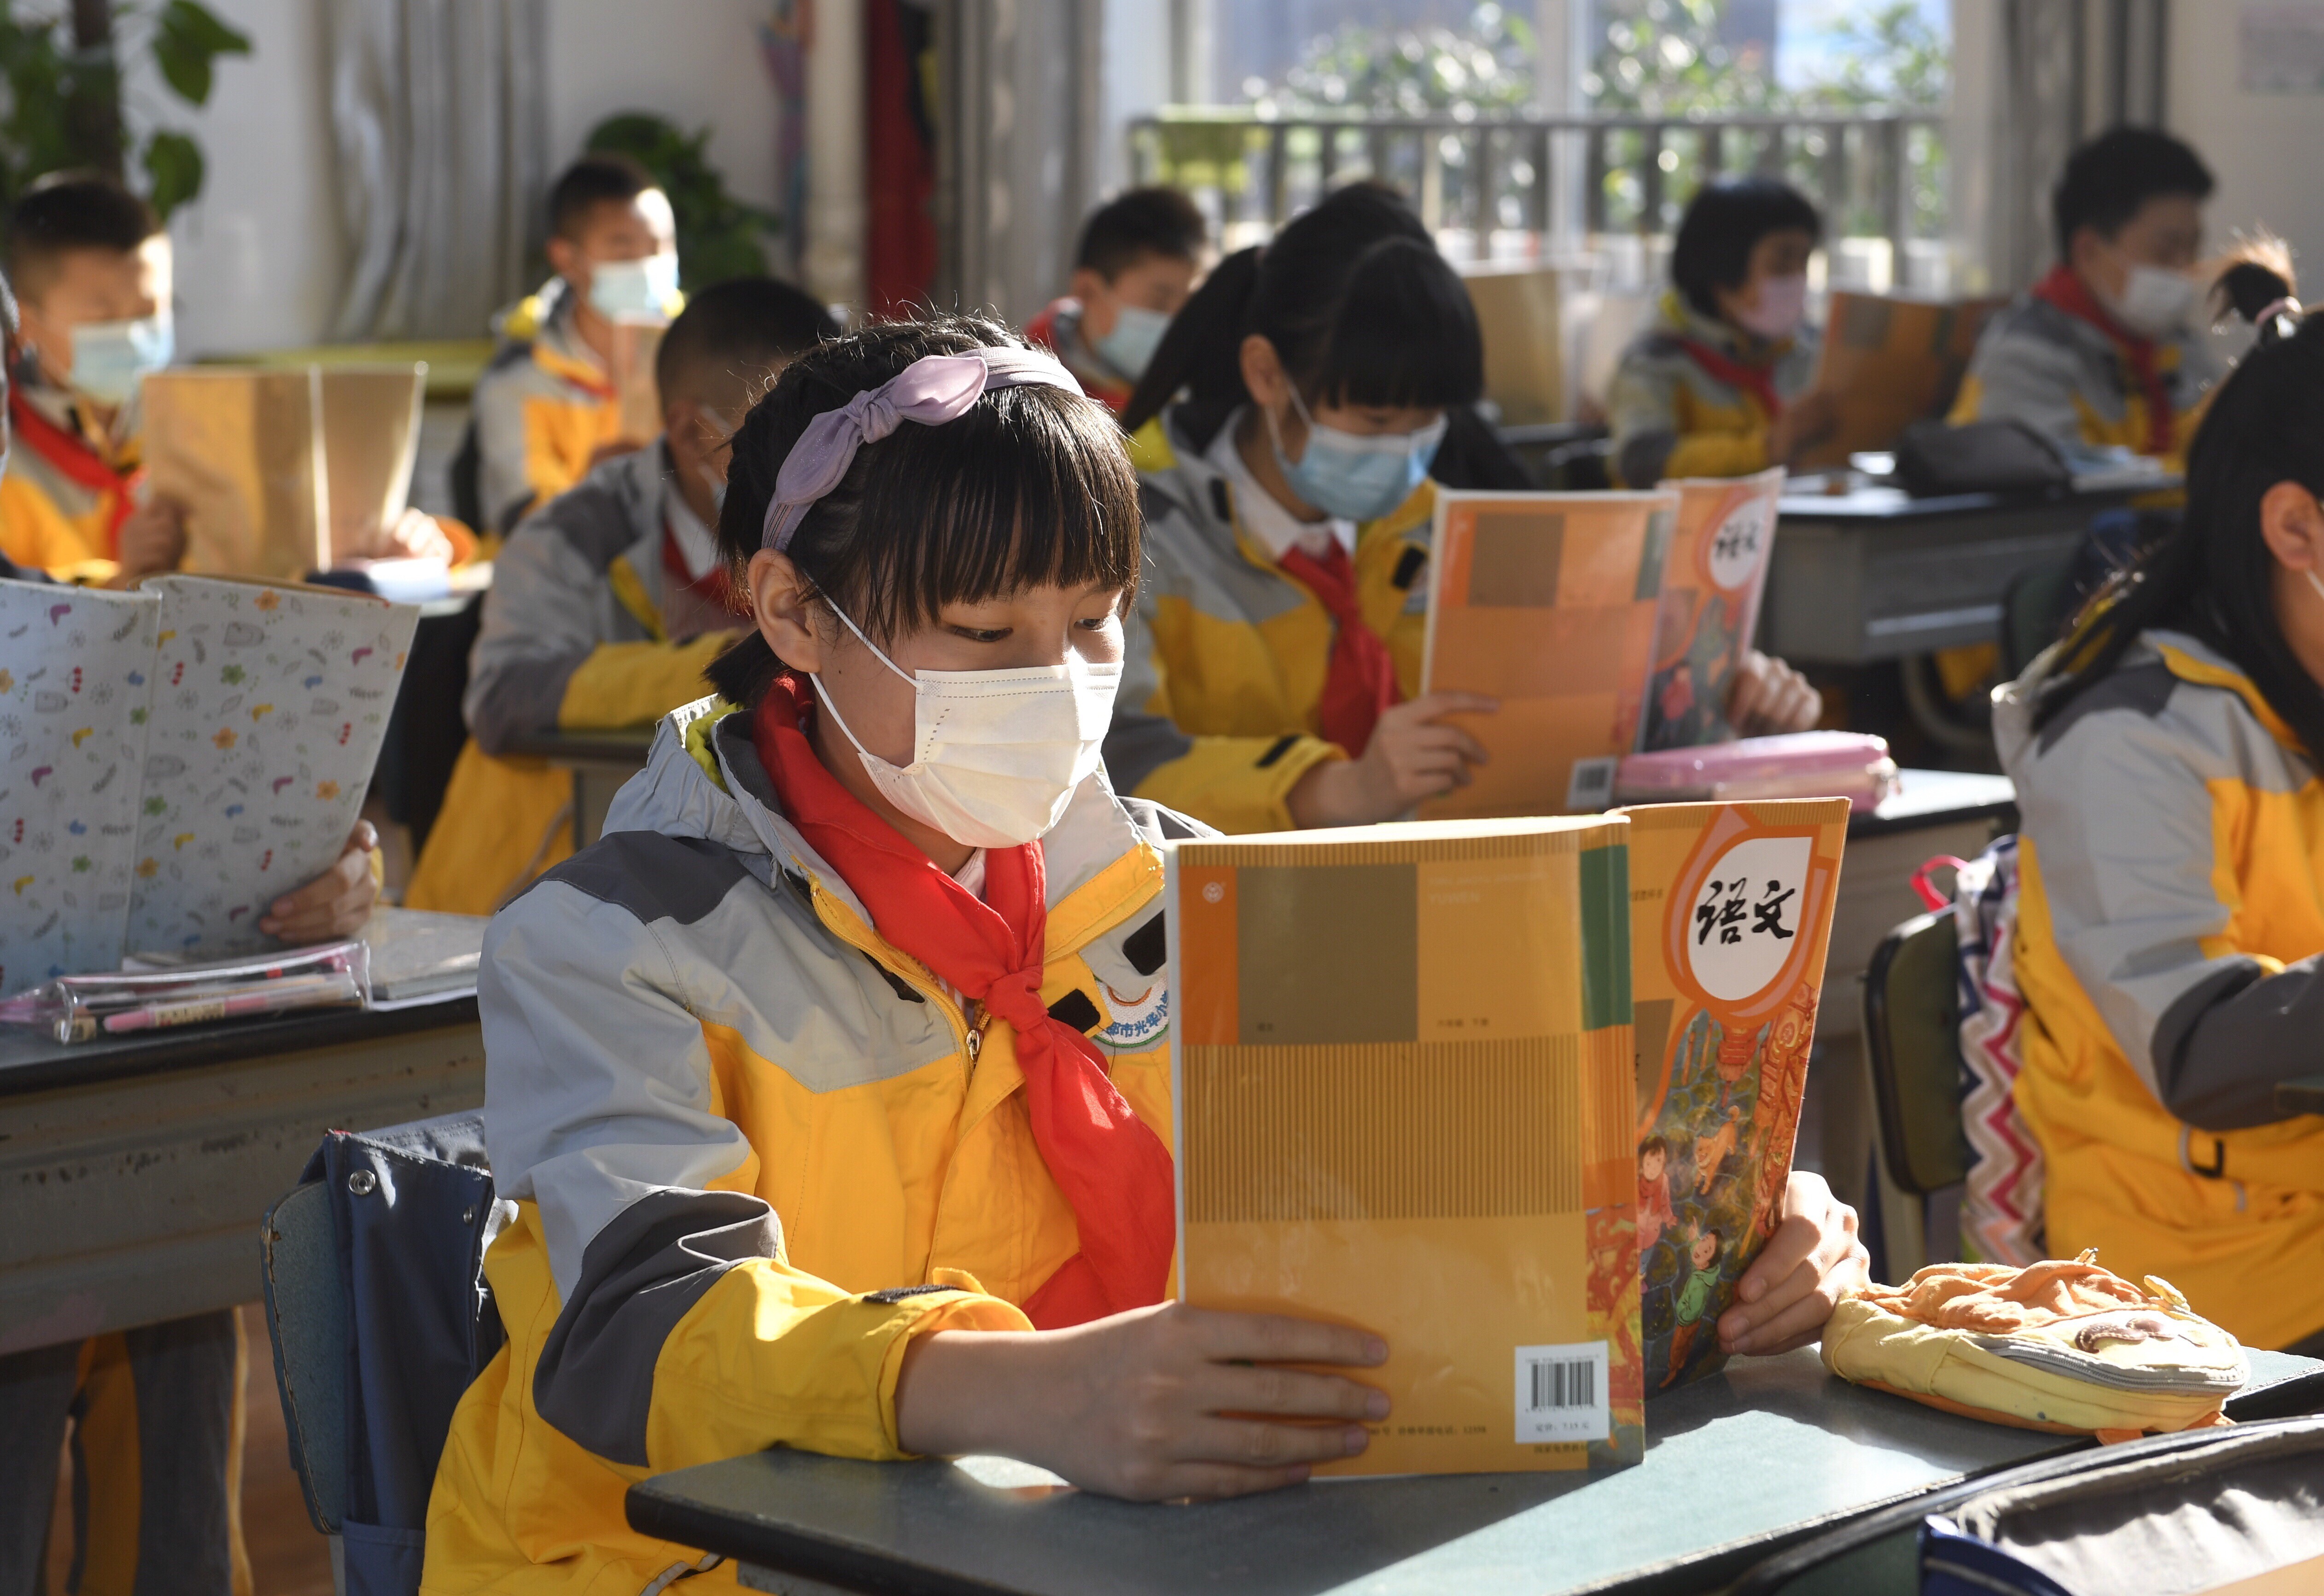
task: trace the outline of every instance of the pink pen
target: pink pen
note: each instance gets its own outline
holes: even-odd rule
[[[274,983],[271,987],[226,996],[150,1005],[107,1016],[103,1022],[106,1033],[113,1034],[273,1014],[301,1009],[352,1003],[361,996],[353,974],[342,972],[325,978],[298,978]]]

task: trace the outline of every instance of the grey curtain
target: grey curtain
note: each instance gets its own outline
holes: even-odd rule
[[[547,173],[544,0],[327,0],[333,119],[341,223],[348,251],[347,281],[334,330],[338,339],[467,337],[484,334],[492,313],[527,289],[526,270],[544,228],[539,216]]]

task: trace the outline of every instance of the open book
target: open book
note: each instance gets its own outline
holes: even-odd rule
[[[1625,819],[1594,817],[1422,823],[1180,843],[1167,853],[1167,918],[1178,1022],[1173,1037],[1181,1300],[1205,1307],[1287,1313],[1362,1326],[1388,1340],[1389,1361],[1360,1376],[1388,1389],[1395,1407],[1360,1458],[1318,1466],[1319,1474],[1565,1470],[1635,1462],[1643,1454],[1637,1268],[1630,1208],[1635,1149]]]
[[[0,580],[0,995],[58,975],[115,969],[126,954],[151,950],[212,959],[272,946],[255,925],[273,899],[317,875],[338,856],[355,821],[383,736],[419,611],[335,589],[176,575],[150,578],[125,594]]]
[[[1491,760],[1474,770],[1474,782],[1421,806],[1424,819],[1599,811],[1611,803],[1618,760],[1638,746],[1665,558],[1680,501],[1676,493],[1476,493],[1438,489],[1421,691],[1462,690],[1496,697],[1500,706],[1493,715],[1451,717],[1485,744]]]
[[[1837,398],[1838,430],[1801,458],[1805,469],[1842,466],[1854,452],[1892,449],[1907,424],[1945,413],[1952,404],[1985,322],[2007,301],[1998,298],[1948,302],[1884,297],[1843,291],[1831,293],[1818,384]]]
[[[1637,1236],[1644,1292],[1646,1388],[1658,1390],[1720,1368],[1716,1320],[1732,1303],[1736,1284],[1770,1232],[1788,1175],[1827,952],[1849,807],[1845,798],[1783,802],[1650,806],[1628,809],[1632,992],[1638,1114]]]
[[[1754,636],[1765,590],[1785,470],[1780,467],[1740,479],[1683,479],[1660,484],[1679,494],[1679,506],[1658,608],[1653,677],[1646,697],[1643,751],[1653,752],[1722,741],[1733,734],[1725,712],[1732,678]]]

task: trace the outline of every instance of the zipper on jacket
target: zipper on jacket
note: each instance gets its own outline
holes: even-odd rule
[[[973,1027],[941,983],[922,979],[911,970],[899,969],[884,955],[885,946],[866,927],[866,936],[861,936],[825,912],[824,901],[816,892],[812,875],[807,876],[809,900],[818,920],[827,930],[931,1001],[952,1026],[956,1046],[966,1058],[972,1075],[981,1048],[981,1029]]]

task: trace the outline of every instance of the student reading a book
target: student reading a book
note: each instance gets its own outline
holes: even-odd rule
[[[1805,197],[1778,179],[1749,176],[1705,184],[1685,209],[1671,256],[1672,286],[1654,323],[1625,350],[1609,386],[1607,402],[1614,447],[1613,473],[1623,484],[1646,489],[1664,478],[1744,476],[1789,463],[1830,434],[1836,421],[1832,397],[1813,387],[1820,359],[1820,335],[1805,319],[1807,266],[1821,237],[1821,218]]]
[[[2202,205],[2215,187],[2212,175],[2190,145],[2157,129],[2119,126],[2085,143],[2070,155],[2052,197],[2059,262],[2037,284],[1990,320],[1982,333],[1950,418],[1955,423],[1999,419],[2020,420],[2062,447],[2085,450],[2116,446],[2179,466],[2200,420],[2202,398],[2221,370],[2193,321],[2201,291],[2194,274],[2202,244]]]
[[[1107,760],[1116,784],[1233,833],[1380,822],[1462,783],[1485,750],[1442,715],[1491,707],[1471,695],[1415,697],[1424,645],[1434,487],[1529,487],[1472,407],[1482,390],[1482,347],[1468,294],[1417,217],[1388,189],[1360,184],[1343,188],[1284,227],[1270,244],[1223,261],[1177,318],[1125,416],[1142,469],[1148,559]],[[1816,718],[1813,690],[1780,662],[1752,653],[1738,674],[1729,715],[1748,732],[1800,730]]]
[[[665,430],[654,445],[604,461],[580,484],[529,517],[498,555],[462,705],[470,733],[410,884],[408,906],[483,914],[570,853],[571,775],[538,761],[502,757],[511,740],[528,733],[641,726],[702,693],[705,669],[742,626],[714,532],[725,489],[728,440],[755,398],[789,360],[839,332],[826,309],[805,292],[770,278],[742,278],[716,285],[695,296],[658,346],[656,377]]]
[[[2173,533],[2092,600],[2068,638],[1996,696],[1996,737],[2023,809],[2015,972],[2027,1008],[2015,1102],[2043,1149],[2048,1251],[2058,1258],[2094,1245],[2111,1269],[2169,1278],[2207,1315],[2254,1345],[2324,1347],[2324,1119],[2286,1114],[2273,1101],[2277,1081],[2318,1071],[2324,1019],[2324,318],[2301,316],[2279,280],[2246,265],[2226,280],[2241,312],[2258,320],[2260,343],[2218,390],[2189,452],[2186,513]]]
[[[475,388],[472,402],[483,532],[506,533],[530,508],[574,486],[620,439],[621,409],[613,374],[616,321],[622,318],[668,316],[679,306],[674,217],[668,199],[643,168],[623,155],[598,152],[586,155],[562,173],[549,191],[548,258],[556,276],[507,313],[499,326],[500,346]]]
[[[1159,842],[1200,829],[1151,803],[1115,796],[1099,758],[1139,560],[1138,484],[1113,420],[1055,359],[974,317],[877,327],[803,355],[737,434],[719,537],[755,625],[713,669],[718,693],[666,719],[647,770],[623,791],[606,835],[503,909],[488,934],[479,996],[487,1052],[486,1133],[496,1181],[518,1209],[484,1262],[511,1340],[462,1398],[438,1471],[426,1546],[429,1589],[644,1589],[697,1565],[698,1554],[630,1530],[622,1495],[641,1474],[785,1444],[860,1459],[994,1451],[1036,1462],[1085,1487],[1131,1498],[1232,1495],[1300,1480],[1309,1461],[1359,1451],[1382,1407],[1360,1378],[1257,1366],[1293,1362],[1362,1371],[1386,1352],[1360,1331],[1287,1318],[1186,1311],[1164,1303],[1175,1234]],[[1847,1243],[1824,1209],[1784,1226],[1742,1333],[1771,1346],[1812,1334],[1829,1312]]]
[[[1119,414],[1123,411],[1171,320],[1191,293],[1207,242],[1207,223],[1192,201],[1176,189],[1158,186],[1129,190],[1093,212],[1083,226],[1068,295],[1051,302],[1024,328],[1028,339],[1056,353],[1090,394]]]

